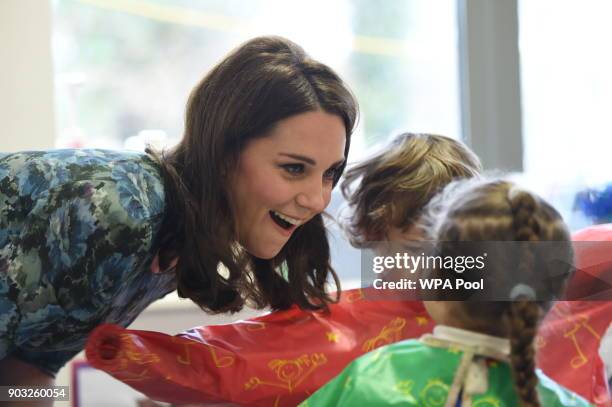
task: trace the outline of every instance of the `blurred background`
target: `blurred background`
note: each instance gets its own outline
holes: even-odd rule
[[[487,169],[513,172],[520,181],[553,202],[574,230],[590,224],[612,221],[612,165],[609,157],[612,147],[612,53],[607,51],[612,33],[612,2],[605,0],[312,0],[308,2],[273,0],[1,0],[0,5],[0,151],[76,147],[143,150],[148,142],[159,148],[172,146],[182,136],[185,104],[191,88],[230,50],[253,36],[269,34],[285,36],[302,45],[309,54],[336,69],[354,91],[361,106],[361,121],[353,140],[350,161],[361,160],[401,131],[443,134],[463,140],[480,155]],[[211,319],[189,304],[170,296],[152,306],[131,327],[175,333],[195,325],[228,322],[228,318]],[[351,249],[336,226],[332,226],[333,260],[346,288],[359,283],[359,253]],[[99,384],[105,379],[95,376],[80,387],[108,398],[112,393],[124,398],[113,401],[113,405],[136,405],[128,387],[109,391],[116,383]],[[335,216],[344,203],[336,193],[328,212]],[[66,384],[73,373],[66,367],[59,377]],[[231,319],[252,315],[252,310]],[[82,405],[96,405],[93,399]]]

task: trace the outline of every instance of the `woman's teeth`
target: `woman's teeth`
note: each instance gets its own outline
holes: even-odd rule
[[[300,220],[292,218],[275,211],[273,211],[278,217],[295,226],[298,226],[301,222]]]
[[[289,229],[294,226],[299,226],[301,223],[301,221],[282,214],[278,212],[274,211],[270,211],[271,216],[272,214],[272,219],[280,226],[285,229]]]

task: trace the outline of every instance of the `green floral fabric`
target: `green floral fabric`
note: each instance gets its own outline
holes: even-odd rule
[[[150,264],[156,252],[155,243],[164,212],[164,190],[159,169],[149,157],[143,154],[97,150],[55,150],[0,154],[0,359],[12,355],[37,366],[52,375],[83,348],[90,331],[103,321],[127,326],[152,302],[175,289],[173,274],[154,274],[150,272]]]

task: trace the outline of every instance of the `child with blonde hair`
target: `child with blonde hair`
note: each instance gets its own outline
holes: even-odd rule
[[[559,385],[535,369],[534,339],[541,319],[556,297],[560,296],[571,273],[572,252],[569,233],[560,215],[545,201],[507,181],[463,180],[450,184],[429,203],[416,226],[424,240],[446,243],[437,245],[437,255],[444,257],[458,254],[448,243],[506,241],[531,242],[522,246],[512,259],[488,262],[486,269],[478,276],[484,279],[484,287],[506,292],[509,301],[449,301],[464,293],[455,290],[437,290],[424,305],[438,325],[432,334],[382,347],[355,360],[339,375],[303,403],[308,406],[400,405],[413,406],[433,405],[440,406],[589,406],[584,399]],[[543,251],[536,257],[531,246],[535,242],[559,242],[555,251]],[[434,268],[426,277],[455,279],[464,275]],[[513,269],[506,269],[509,260],[514,265]]]
[[[341,186],[341,190],[351,210],[351,215],[346,228],[352,245],[359,248],[369,247],[369,242],[398,239],[406,232],[418,217],[424,207],[435,194],[453,180],[478,176],[482,170],[481,162],[476,155],[460,141],[440,135],[412,133],[404,133],[395,137],[384,150],[346,171]]]

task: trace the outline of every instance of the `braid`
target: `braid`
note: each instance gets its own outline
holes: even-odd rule
[[[527,192],[515,188],[509,189],[508,196],[513,216],[513,223],[515,235],[515,240],[520,241],[539,241],[540,226],[534,216],[533,216],[537,206],[537,202],[533,196]]]
[[[452,183],[429,202],[419,223],[427,240],[435,241],[440,255],[454,254],[461,250],[452,245],[456,242],[512,242],[512,250],[496,249],[499,260],[487,265],[486,282],[490,294],[511,299],[511,301],[492,301],[484,308],[480,302],[461,297],[461,305],[454,307],[448,316],[457,326],[492,335],[508,337],[511,346],[510,363],[518,404],[524,407],[539,407],[541,403],[538,398],[534,340],[543,314],[552,301],[543,295],[558,296],[571,273],[568,271],[551,283],[547,268],[552,260],[563,259],[563,263],[572,264],[572,254],[570,236],[559,213],[544,200],[516,187],[510,181],[486,180],[459,181]],[[436,291],[434,300],[454,300],[466,292],[462,291],[445,292]],[[555,242],[564,244],[555,246],[555,250],[536,251],[540,242]],[[439,270],[434,269],[431,275],[442,276]],[[500,316],[503,322],[499,324]]]
[[[539,317],[539,309],[537,304],[532,301],[522,299],[510,304],[509,317],[509,335],[511,346],[511,353],[510,358],[515,385],[523,407],[539,407],[540,405],[536,389],[538,381],[535,371],[535,349],[533,344],[537,329]]]
[[[536,335],[540,314],[539,305],[531,299],[524,296],[520,296],[511,303],[508,311],[509,331],[509,336],[511,344],[511,353],[510,357],[515,385],[523,407],[539,407],[540,405],[536,389],[538,381],[535,371],[535,351],[533,343]],[[508,196],[513,216],[513,224],[516,241],[539,241],[540,226],[534,216],[537,206],[535,198],[529,193],[515,189],[509,189]],[[528,275],[533,273],[535,258],[530,246],[526,245],[521,248],[521,254],[518,266],[519,275]]]

